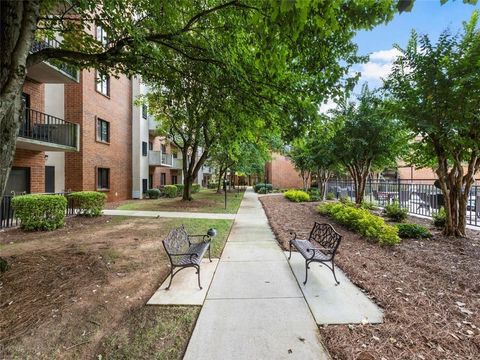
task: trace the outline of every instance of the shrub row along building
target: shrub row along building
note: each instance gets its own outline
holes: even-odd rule
[[[122,76],[118,78],[103,76],[94,70],[78,70],[61,63],[43,62],[28,69],[22,96],[24,108],[22,122],[16,146],[16,152],[5,195],[16,193],[57,193],[70,191],[93,190],[105,192],[109,201],[118,201],[133,198],[141,198],[147,189],[169,184],[181,183],[183,179],[181,152],[165,138],[155,134],[156,122],[148,113],[147,105],[137,105],[134,100],[148,90],[139,78]],[[212,171],[210,167],[203,167],[196,180],[200,184],[206,186]],[[58,46],[57,42],[50,40],[43,42],[35,42],[34,47],[47,47]]]

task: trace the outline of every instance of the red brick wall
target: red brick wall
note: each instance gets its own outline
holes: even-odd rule
[[[65,85],[65,116],[67,120],[81,124],[81,137],[80,152],[66,155],[66,187],[75,190],[96,190],[96,168],[101,167],[110,168],[110,188],[107,192],[108,201],[116,201],[131,198],[132,178],[132,157],[131,94],[131,83],[129,78],[122,76],[118,79],[110,77],[110,96],[106,97],[95,90],[95,71],[84,70],[81,74],[80,84]],[[110,143],[106,144],[96,141],[96,118],[100,118],[110,123]]]
[[[272,156],[272,160],[266,164],[266,169],[268,182],[272,184],[274,188],[281,188],[285,189],[290,188],[303,188],[303,183],[298,171],[294,168],[293,164],[289,159],[282,155],[273,152]]]
[[[45,192],[45,163],[44,152],[40,151],[35,151],[17,148],[12,166],[19,167],[30,167],[30,192],[32,193]],[[44,112],[44,85],[27,79],[24,84],[22,91],[30,96],[30,108],[39,111]]]
[[[16,149],[15,157],[13,162],[13,166],[18,167],[30,167],[30,193],[43,193],[45,190],[45,163],[44,152],[21,149]]]
[[[165,173],[166,175],[166,181],[165,185],[171,185],[172,183],[172,175],[177,175],[177,182],[181,184],[181,178],[180,174],[181,172],[176,169],[172,169],[167,167],[163,167],[157,166],[159,167],[150,167],[150,170],[149,174],[153,176],[152,177],[153,182],[152,187],[157,188],[160,186],[160,181],[161,173]]]

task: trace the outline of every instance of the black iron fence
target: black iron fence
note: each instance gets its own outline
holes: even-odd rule
[[[14,196],[12,195],[5,195],[0,204],[0,229],[5,228],[14,227],[20,225],[19,220],[15,217],[15,212],[12,206],[11,201]],[[78,210],[72,198],[68,197],[68,193],[54,193],[46,195],[63,195],[67,197],[67,203],[66,216],[74,215],[77,214]],[[18,196],[23,196],[21,195],[15,195]]]
[[[23,114],[22,124],[19,131],[19,136],[25,138],[62,145],[70,147],[76,147],[77,143],[77,124],[66,121],[60,118],[37,111],[26,107]]]
[[[376,206],[383,207],[392,202],[397,200],[401,207],[407,209],[409,213],[428,217],[432,217],[444,204],[444,198],[441,190],[433,185],[434,180],[422,180],[413,182],[409,181],[378,181],[368,180],[366,186],[365,191],[364,200],[375,204]],[[467,206],[467,224],[480,227],[480,185],[476,184],[471,188],[468,199]],[[348,198],[353,201],[355,200],[355,189],[353,181],[345,180],[332,180],[327,185],[327,193],[331,193],[337,199],[344,197]]]

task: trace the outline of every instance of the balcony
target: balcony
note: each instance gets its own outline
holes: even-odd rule
[[[163,166],[172,167],[173,163],[173,159],[172,154],[167,154],[160,151],[149,151],[148,158],[149,162],[149,166]]]
[[[173,158],[173,163],[172,168],[176,169],[183,170],[183,163],[182,158]]]
[[[27,76],[32,79],[41,83],[75,83],[79,81],[79,73],[78,69],[71,65],[57,60],[49,60],[34,65],[28,68],[27,72]],[[46,39],[44,40],[35,40],[31,49],[31,54],[47,48],[60,48],[60,42],[53,39]]]
[[[22,124],[19,131],[19,136],[16,144],[17,148],[39,151],[79,151],[79,125],[32,109],[26,108],[23,114]]]

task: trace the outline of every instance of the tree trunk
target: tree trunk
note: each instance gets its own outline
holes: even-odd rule
[[[222,178],[224,173],[224,171],[220,168],[218,180],[217,185],[217,193],[220,193],[221,191]]]
[[[26,62],[34,36],[39,15],[39,0],[32,1],[0,1],[0,42],[2,46],[0,54],[0,202],[3,196],[15,153],[15,146],[21,119],[21,95],[26,73]]]
[[[193,182],[193,178],[190,176],[188,176],[184,178],[184,185],[183,189],[182,200],[186,200],[190,201],[193,199],[191,193],[192,186]]]

